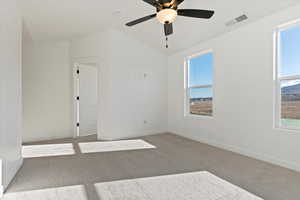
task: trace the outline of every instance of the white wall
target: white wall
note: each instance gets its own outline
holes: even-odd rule
[[[18,9],[15,0],[2,0],[0,8],[0,76],[0,150],[0,160],[2,160],[2,169],[0,172],[0,197],[1,197],[3,186],[6,187],[12,179],[22,163],[21,152],[22,119],[21,69],[21,45],[22,27]]]
[[[143,43],[126,35],[124,33],[113,30],[111,33],[112,38],[111,47],[111,102],[111,115],[112,113],[111,127],[110,131],[104,133],[106,138],[111,138],[111,134],[117,138],[128,137],[159,133],[167,130],[166,122],[167,120],[167,57],[160,52],[147,46]]]
[[[25,42],[23,50],[23,96],[24,110],[23,114],[24,120],[24,127],[23,142],[46,140],[61,138],[73,137],[74,133],[72,123],[73,118],[72,114],[73,110],[72,99],[73,92],[72,69],[70,65],[69,44],[68,42],[31,43]]]
[[[71,53],[73,60],[79,60],[85,58],[97,57],[100,61],[99,80],[99,109],[98,134],[100,139],[118,139],[157,133],[166,131],[167,95],[167,66],[167,60],[164,55],[119,31],[113,30],[109,30],[105,32],[92,35],[74,40],[71,45]]]
[[[300,6],[297,6],[265,18],[257,22],[247,25],[236,30],[172,55],[168,60],[168,123],[169,131],[200,141],[278,164],[295,169],[300,170],[300,132],[274,129],[273,126],[273,32],[276,26],[290,21],[295,19],[300,18],[299,10]],[[214,107],[214,119],[202,117],[192,118],[184,118],[184,91],[183,87],[184,79],[184,70],[183,63],[185,57],[203,50],[212,48],[214,52],[215,62]]]

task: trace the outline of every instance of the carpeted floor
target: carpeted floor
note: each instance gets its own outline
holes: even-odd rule
[[[145,178],[133,179],[94,184],[99,197],[102,200],[130,200],[134,199],[139,200],[171,200],[175,199],[186,200],[264,200],[250,193],[219,178],[208,172],[203,171],[201,172],[195,172],[171,175],[158,176]]]
[[[84,187],[89,200],[100,200],[97,194],[94,184],[96,183],[109,182],[117,180],[131,179],[194,172],[207,171],[260,197],[266,200],[300,200],[300,173],[243,156],[171,134],[161,134],[159,135],[148,136],[139,138],[156,147],[155,149],[142,149],[129,151],[125,151],[94,153],[81,154],[79,149],[78,142],[84,142],[95,141],[97,137],[93,136],[77,139],[68,139],[35,143],[30,144],[52,144],[73,143],[75,150],[75,154],[51,157],[27,158],[24,160],[24,164],[9,187],[7,193],[45,189],[69,187]]]

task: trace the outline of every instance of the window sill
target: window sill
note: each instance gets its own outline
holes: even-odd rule
[[[296,129],[298,128],[281,127],[274,127],[273,129],[277,131],[285,131],[293,133],[298,133],[299,135],[300,131],[300,128]]]
[[[210,119],[211,120],[215,118],[212,116],[201,115],[191,114],[185,114],[184,117],[186,119]]]

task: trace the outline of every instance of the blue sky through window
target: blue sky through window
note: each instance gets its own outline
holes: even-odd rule
[[[213,89],[211,88],[193,88],[190,90],[191,94],[191,98],[205,98],[212,97],[213,95]]]
[[[296,75],[300,75],[300,25],[298,26],[281,31],[280,34],[280,64],[279,75],[282,76]]]
[[[213,53],[208,53],[203,55],[190,59],[189,66],[189,86],[211,85],[213,84]],[[201,98],[212,97],[212,88],[203,88],[199,89],[192,89],[190,90],[190,94],[192,98]]]

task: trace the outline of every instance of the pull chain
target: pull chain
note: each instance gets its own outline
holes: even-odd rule
[[[166,37],[166,48],[170,47],[168,45],[168,37]]]

